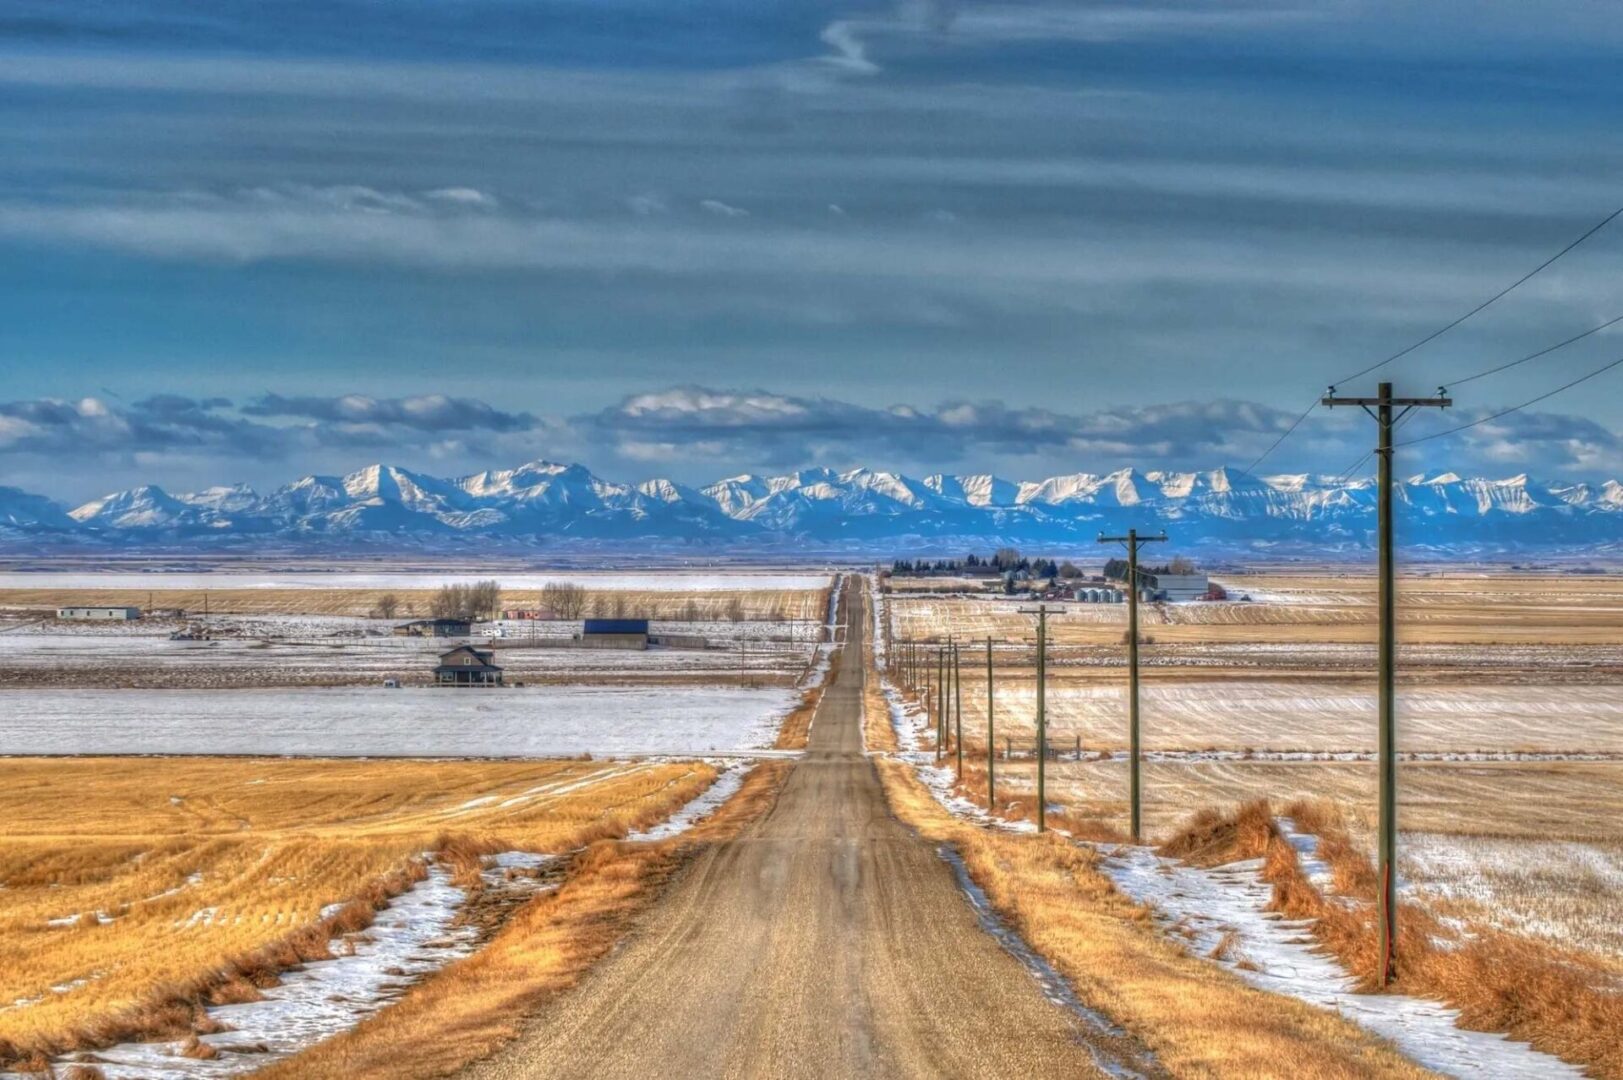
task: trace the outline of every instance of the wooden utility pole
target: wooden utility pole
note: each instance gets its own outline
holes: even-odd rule
[[[1128,553],[1127,588],[1128,593],[1129,723],[1129,770],[1130,833],[1133,844],[1141,843],[1140,750],[1139,637],[1138,594],[1138,552],[1141,544],[1167,541],[1166,534],[1139,536],[1135,529],[1129,529],[1125,536],[1108,537],[1101,533],[1097,542],[1124,544]]]
[[[992,637],[988,635],[986,643],[987,684],[987,746],[986,750],[988,793],[988,811],[995,811],[995,733],[994,710],[994,677]]]
[[[943,731],[946,702],[945,695],[945,648],[939,644],[936,648],[936,686],[938,690],[936,705],[935,740],[936,762],[939,766],[943,751]]]
[[[1037,631],[1036,672],[1037,775],[1038,832],[1046,832],[1046,791],[1045,784],[1047,747],[1045,695],[1046,687],[1046,623],[1048,614],[1059,614],[1064,612],[1064,608],[1051,608],[1045,604],[1039,603],[1038,607],[1017,609],[1022,613],[1036,614],[1038,618]]]
[[[1378,917],[1380,934],[1379,983],[1387,986],[1395,973],[1395,950],[1397,938],[1396,859],[1395,623],[1395,588],[1393,498],[1393,429],[1413,408],[1447,408],[1453,403],[1442,387],[1432,398],[1395,398],[1390,382],[1382,382],[1375,397],[1337,397],[1333,385],[1321,403],[1325,406],[1356,405],[1377,421],[1378,503],[1379,588],[1378,613],[1380,629],[1379,662],[1379,822],[1378,826],[1379,876]]]
[[[954,684],[954,740],[956,751],[956,765],[957,779],[961,783],[963,779],[962,689],[960,658],[960,650],[955,642],[952,647],[953,678]]]

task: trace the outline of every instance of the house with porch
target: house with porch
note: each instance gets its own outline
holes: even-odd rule
[[[494,664],[494,651],[481,650],[469,645],[462,645],[441,654],[435,670],[435,684],[446,686],[501,686],[503,680],[501,667]]]

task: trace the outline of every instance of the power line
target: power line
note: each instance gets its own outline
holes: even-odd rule
[[[1510,293],[1563,257],[1623,214],[1623,206],[1620,206],[1548,258],[1494,295],[1457,318],[1401,350],[1374,364],[1335,381],[1339,383],[1347,382],[1385,366],[1413,352],[1467,321]],[[1246,475],[1255,476],[1254,470],[1294,433],[1320,402],[1316,397],[1277,439],[1243,470]],[[1482,377],[1493,372],[1486,372],[1472,378]],[[1468,380],[1457,381],[1454,385],[1458,385]],[[1536,357],[1526,357],[1519,363]],[[1597,327],[1592,333],[1605,327]]]
[[[1592,335],[1623,321],[1623,315],[1620,315],[1563,341],[1517,359],[1460,379],[1448,381],[1443,384],[1452,388],[1504,371],[1548,354]]]
[[[1376,363],[1337,381],[1347,382],[1372,372],[1405,356],[1460,325],[1507,295],[1561,258],[1623,214],[1622,205],[1556,253],[1488,299],[1446,325],[1434,331],[1407,347]]]
[[[1338,485],[1352,478],[1362,466],[1372,458],[1376,451],[1371,449],[1336,477],[1334,484]],[[1411,412],[1401,416],[1394,426],[1394,431],[1400,430],[1417,416],[1418,412]]]
[[[1555,344],[1522,357],[1463,378],[1449,381],[1445,385],[1451,387],[1457,387],[1501,372],[1546,355],[1597,333],[1623,321],[1622,314]],[[1351,478],[1373,455],[1374,450],[1367,452],[1351,466],[1337,475],[1335,483],[1339,484]],[[1401,419],[1398,424],[1398,429],[1414,419],[1419,413],[1411,413]],[[1438,437],[1449,432],[1442,432],[1425,438]],[[1493,418],[1484,418],[1479,424]],[[1464,430],[1463,426],[1452,430]],[[1552,394],[1561,392],[1556,389]],[[1398,445],[1409,445],[1402,443]]]
[[[1462,425],[1397,444],[1399,447],[1408,446],[1449,435],[1487,423],[1541,402],[1598,376],[1623,364],[1623,357],[1619,357],[1597,369],[1554,389],[1511,407]]]
[[[1254,471],[1257,466],[1270,455],[1304,422],[1307,417],[1319,404],[1317,396],[1300,415],[1299,415],[1281,435],[1248,466],[1242,470],[1246,475],[1255,477]]]
[[[1354,475],[1374,454],[1375,450],[1371,449],[1338,475],[1332,483],[1337,486],[1351,479]]]

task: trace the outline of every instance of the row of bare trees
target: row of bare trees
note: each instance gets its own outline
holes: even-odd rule
[[[500,613],[501,589],[499,582],[492,580],[484,580],[469,584],[447,584],[436,591],[430,602],[430,613],[433,618],[478,621],[497,618]]]
[[[586,610],[588,595],[587,590],[581,585],[571,582],[548,582],[541,591],[541,604],[556,617],[570,620],[582,617]]]
[[[590,615],[620,618],[632,615],[631,598],[618,591],[593,596],[586,587],[574,582],[555,581],[545,584],[540,593],[541,606],[555,618],[573,620]],[[430,617],[478,621],[500,616],[502,591],[498,580],[485,580],[470,584],[452,584],[443,586],[432,595],[429,604]],[[695,599],[688,599],[674,616],[682,621],[695,622],[717,617],[713,609],[708,610]],[[743,597],[735,595],[726,600],[718,617],[738,623],[747,617]],[[401,601],[395,593],[387,593],[378,598],[375,613],[382,619],[393,619],[401,610]]]

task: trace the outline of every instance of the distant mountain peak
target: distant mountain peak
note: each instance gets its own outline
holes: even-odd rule
[[[309,474],[262,496],[246,485],[223,485],[177,497],[149,484],[106,495],[66,512],[43,497],[0,487],[0,537],[71,535],[129,544],[184,542],[188,538],[296,543],[438,543],[458,535],[488,545],[644,543],[762,546],[834,545],[853,550],[909,552],[922,544],[961,548],[1019,545],[1086,552],[1100,529],[1166,528],[1179,546],[1228,550],[1341,550],[1366,548],[1374,527],[1372,480],[1284,474],[1260,478],[1226,466],[1204,471],[1116,469],[1107,473],[1077,472],[1015,482],[986,473],[938,473],[919,479],[889,470],[811,468],[768,477],[743,472],[696,489],[659,477],[628,485],[598,477],[583,465],[539,460],[455,478],[439,478],[378,462],[337,477]],[[1397,488],[1407,541],[1435,549],[1514,550],[1559,547],[1623,550],[1623,486],[1619,482],[1542,484],[1523,474],[1501,479],[1469,478],[1444,471],[1411,477]]]

